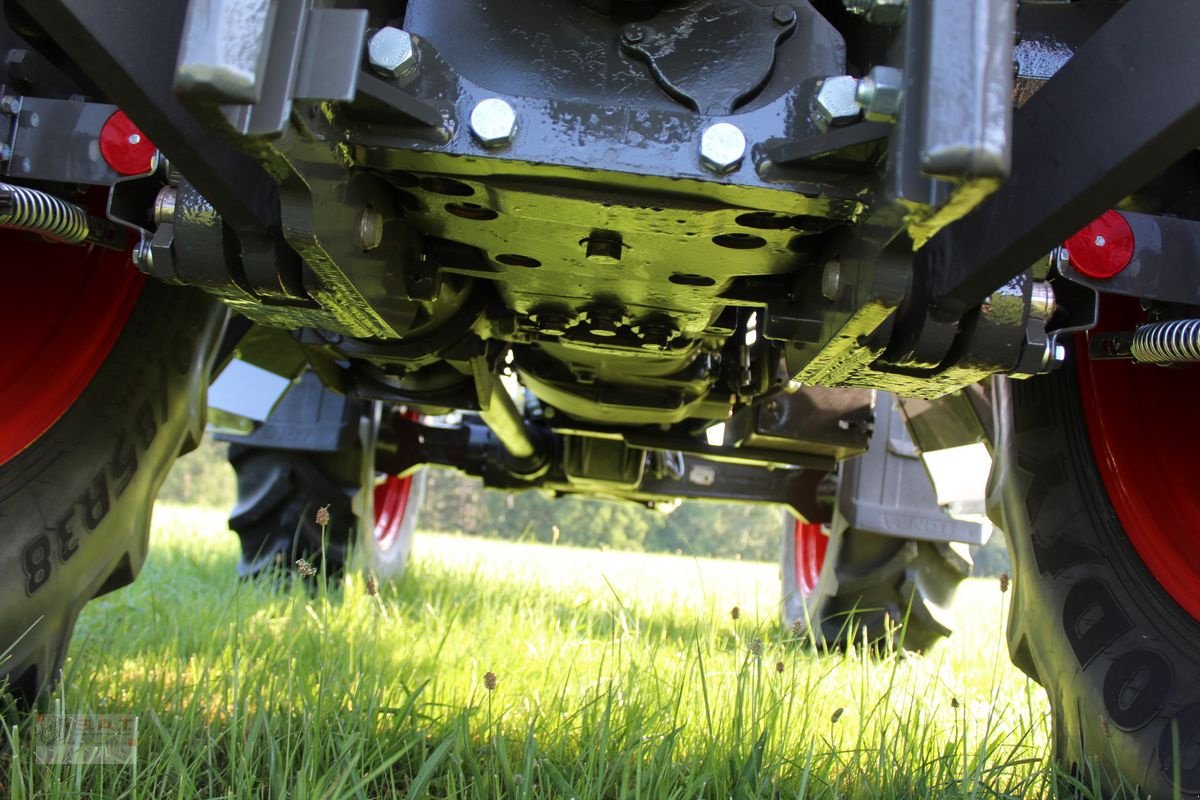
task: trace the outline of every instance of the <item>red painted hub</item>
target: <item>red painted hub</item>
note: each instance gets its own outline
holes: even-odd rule
[[[42,435],[71,407],[103,363],[133,310],[145,278],[131,263],[129,254],[88,246],[74,246],[48,242],[34,235],[0,229],[0,249],[4,254],[6,342],[0,349],[0,464],[6,463]]]
[[[1126,360],[1090,360],[1087,354],[1087,336],[1077,339],[1076,360],[1086,418],[1096,462],[1111,503],[1131,543],[1155,579],[1191,616],[1200,621],[1200,493],[1196,489],[1196,460],[1200,452],[1200,429],[1187,411],[1200,395],[1200,368],[1138,365]],[[1129,330],[1146,318],[1135,299],[1104,297],[1098,331]]]
[[[389,476],[374,488],[375,526],[375,538],[380,549],[385,550],[391,547],[397,539],[407,512],[411,495],[413,477],[406,477]]]
[[[797,519],[794,524],[795,550],[795,567],[798,591],[807,598],[815,590],[824,562],[829,541],[829,537],[823,532],[821,524],[803,522]]]

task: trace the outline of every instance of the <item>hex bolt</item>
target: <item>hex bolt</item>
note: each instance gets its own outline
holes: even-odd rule
[[[601,230],[593,230],[584,242],[586,259],[600,263],[615,264],[622,258],[623,242],[621,234],[615,231]]]
[[[796,10],[790,5],[782,4],[775,6],[773,13],[773,19],[779,26],[786,26],[792,24],[796,18]]]
[[[621,312],[617,309],[603,308],[596,308],[589,311],[588,316],[588,330],[594,336],[608,338],[617,336],[619,328],[623,321]]]
[[[155,199],[153,209],[153,221],[159,225],[173,223],[176,209],[177,192],[175,188],[168,186],[160,190]]]
[[[497,98],[489,98],[481,101],[475,106],[470,115],[470,128],[473,135],[486,147],[492,148],[504,146],[511,143],[516,127],[516,112],[507,101]]]
[[[899,69],[883,66],[874,66],[866,76],[858,81],[855,88],[855,99],[864,110],[866,119],[874,121],[894,121],[900,114],[903,85],[903,74]]]
[[[1054,290],[1050,283],[1043,281],[1036,281],[1031,285],[1030,316],[1041,321],[1046,321],[1053,317],[1057,309],[1056,298]]]
[[[852,76],[845,75],[827,77],[821,84],[815,100],[815,108],[819,124],[824,130],[832,126],[847,124],[857,120],[862,111],[862,107],[856,98],[859,81]]]
[[[842,286],[841,266],[839,260],[833,259],[825,263],[822,273],[821,284],[822,295],[829,301],[835,301],[840,297]]]
[[[359,213],[357,229],[357,237],[359,245],[363,251],[370,251],[379,247],[383,239],[384,220],[381,213],[368,205]]]
[[[543,334],[551,336],[562,336],[573,322],[569,315],[557,312],[538,312],[531,317],[538,331]]]
[[[635,23],[626,26],[622,33],[622,39],[629,44],[636,44],[641,42],[645,36],[645,29],[640,25]]]
[[[22,104],[22,99],[19,95],[7,94],[0,98],[0,113],[11,115],[15,115],[20,112]]]
[[[746,140],[744,134],[735,124],[721,122],[708,127],[701,136],[700,155],[702,163],[706,168],[718,174],[726,173],[736,168],[744,157],[746,149]]]
[[[664,322],[641,323],[638,333],[641,339],[641,345],[643,349],[662,351],[668,349],[671,341],[676,336],[677,330],[672,324]]]
[[[11,158],[12,153],[10,145],[6,143],[0,143],[0,162],[7,161]]]
[[[418,57],[412,36],[404,30],[387,25],[375,32],[368,41],[368,59],[372,68],[383,76],[393,78],[403,78],[413,76],[418,65]]]

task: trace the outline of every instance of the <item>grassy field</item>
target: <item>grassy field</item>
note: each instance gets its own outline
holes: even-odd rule
[[[778,630],[778,570],[770,565],[511,544],[449,536],[421,535],[408,577],[374,595],[357,574],[316,596],[235,580],[236,542],[219,513],[164,508],[158,510],[151,558],[137,584],[92,603],[79,621],[61,689],[51,703],[67,713],[135,714],[138,719],[137,762],[132,765],[45,765],[34,759],[28,729],[7,732],[11,753],[0,764],[10,797],[237,798],[509,797],[520,798],[821,798],[1032,797],[1054,791],[1048,756],[1049,726],[1045,694],[1010,665],[1002,642],[1006,599],[995,580],[970,581],[960,595],[958,633],[927,656],[870,658],[859,653],[819,654]]]

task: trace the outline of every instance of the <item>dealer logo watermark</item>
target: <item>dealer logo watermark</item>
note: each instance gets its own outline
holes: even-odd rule
[[[45,764],[135,764],[137,754],[138,716],[129,714],[53,714],[38,714],[34,724],[34,748],[36,760]]]

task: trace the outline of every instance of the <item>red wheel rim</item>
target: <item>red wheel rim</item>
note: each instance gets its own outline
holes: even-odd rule
[[[5,254],[6,327],[10,335],[0,349],[0,465],[9,461],[44,434],[77,400],[113,347],[130,316],[145,280],[131,263],[130,254],[89,246],[75,246],[49,242],[35,236],[13,231],[0,231],[0,247]]]
[[[380,549],[385,550],[391,547],[398,537],[407,512],[412,491],[413,477],[388,476],[383,482],[376,485],[374,491],[375,523],[375,539]]]
[[[795,554],[795,572],[798,591],[804,596],[810,596],[815,590],[825,559],[829,538],[822,530],[820,523],[810,523],[796,520],[794,524]]]
[[[1194,618],[1200,621],[1200,494],[1196,489],[1195,457],[1200,451],[1200,431],[1186,411],[1200,394],[1200,369],[1139,365],[1127,360],[1091,360],[1088,356],[1089,336],[1077,340],[1076,361],[1088,430],[1097,465],[1111,504],[1135,550],[1161,587]],[[1109,297],[1102,304],[1101,323],[1095,331],[1128,330],[1146,319],[1136,300]]]

